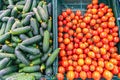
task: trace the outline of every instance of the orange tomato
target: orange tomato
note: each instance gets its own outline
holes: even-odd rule
[[[90,65],[92,62],[91,58],[87,57],[85,60],[85,64],[88,65]]]
[[[115,67],[114,66],[111,62],[107,62],[105,65],[105,67],[107,70],[111,70]]]
[[[104,48],[100,48],[100,53],[103,55],[107,53],[107,50]]]
[[[99,60],[98,63],[99,66],[104,67],[104,61]]]
[[[103,72],[103,77],[107,80],[112,80],[113,75],[110,71],[106,70]]]
[[[98,71],[94,71],[92,74],[92,78],[95,80],[100,80],[101,76],[101,75]]]
[[[78,61],[78,65],[82,66],[83,64],[84,66],[84,59],[79,59]]]
[[[75,73],[72,71],[68,71],[66,75],[67,79],[69,80],[73,80],[75,76]]]
[[[60,80],[64,80],[64,74],[60,73],[57,74],[57,79]]]
[[[87,75],[85,71],[81,71],[80,74],[80,78],[83,80],[85,80],[87,77]]]
[[[61,73],[65,73],[65,68],[63,66],[59,66],[58,68],[58,72]]]
[[[65,38],[64,40],[64,44],[69,44],[70,43],[70,39],[69,38]]]
[[[90,52],[89,50],[88,55],[90,58],[95,58],[95,53],[91,51]]]
[[[101,74],[103,72],[103,68],[101,66],[97,66],[96,68],[96,72],[97,71]]]

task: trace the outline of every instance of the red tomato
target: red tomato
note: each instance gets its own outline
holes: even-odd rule
[[[87,65],[83,65],[82,68],[82,70],[86,72],[89,71],[89,66]]]
[[[68,16],[66,12],[62,12],[63,19],[64,18],[66,18]]]
[[[61,73],[63,73],[64,75],[65,71],[65,68],[63,66],[59,66],[58,68],[58,72]]]
[[[57,79],[60,80],[64,80],[64,74],[60,73],[57,74]]]

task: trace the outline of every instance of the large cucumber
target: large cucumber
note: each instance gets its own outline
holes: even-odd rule
[[[27,45],[33,44],[39,42],[40,42],[42,38],[41,35],[36,35],[38,36],[35,36],[31,38],[25,40],[20,44]]]
[[[15,54],[7,53],[0,53],[0,58],[7,58],[16,59],[16,58]]]
[[[17,5],[15,6],[18,10],[22,10],[24,7],[24,5]]]
[[[10,58],[2,58],[4,59],[0,60],[0,70],[6,67],[10,60]]]
[[[26,1],[25,5],[23,9],[23,13],[25,13],[29,12],[30,8],[31,8],[32,2],[34,0],[26,0]]]
[[[29,56],[29,60],[33,60],[41,57],[42,55],[42,53],[38,54],[40,55],[31,55]]]
[[[17,36],[12,36],[12,41],[17,42],[15,43],[20,43],[22,40]]]
[[[50,33],[52,29],[52,18],[50,16],[50,19],[48,21],[47,29]]]
[[[47,60],[46,63],[46,67],[48,67],[52,65],[52,64],[55,60],[58,55],[60,49],[58,47],[57,50],[56,48]]]
[[[11,10],[9,9],[5,10],[0,16],[0,20],[4,17],[9,15]]]
[[[40,58],[36,58],[38,59],[33,60],[30,65],[40,65],[42,62]]]
[[[29,73],[34,76],[35,76],[35,79],[38,80],[42,77],[42,73],[38,72],[33,72],[35,73]]]
[[[25,40],[29,38],[28,36],[24,34],[21,34],[18,36],[22,39],[20,40]]]
[[[36,19],[32,18],[30,20],[30,24],[33,30],[33,34],[36,35],[38,35],[39,34],[38,29],[38,27]]]
[[[8,33],[10,32],[6,33],[0,36],[0,43],[4,43],[6,39],[10,38],[10,33]]]
[[[17,7],[14,7],[11,12],[11,16],[15,17],[16,19],[18,12],[18,11]]]
[[[28,61],[20,50],[16,49],[15,52],[15,54],[20,61],[26,65],[29,65],[30,64],[29,59]]]
[[[50,3],[48,3],[47,7],[49,16],[52,16],[52,4]]]
[[[4,32],[5,34],[6,24],[5,21],[2,25],[1,29],[0,30],[0,36],[4,34]]]
[[[28,15],[34,16],[36,14],[34,12],[30,12],[28,13],[22,14],[22,18],[24,18]]]
[[[20,21],[18,20],[16,20],[12,26],[11,30],[12,30],[16,28],[22,27],[22,25]]]
[[[2,20],[3,22],[7,22],[8,21],[10,17],[3,17]]]
[[[26,33],[30,31],[31,29],[31,27],[30,26],[26,26],[24,27],[17,28],[15,29],[10,31],[13,35],[17,35]]]
[[[48,17],[48,12],[46,3],[45,2],[42,6],[45,11],[45,12]]]
[[[33,0],[33,1],[30,11],[34,10],[32,9],[36,7],[37,7],[37,0]]]
[[[10,53],[14,53],[14,48],[9,46],[5,44],[5,45],[2,46],[2,50],[5,52]]]
[[[33,12],[35,13],[35,16],[38,21],[38,22],[42,22],[41,18],[38,12],[37,8],[33,8]]]
[[[44,32],[43,45],[43,52],[46,53],[49,49],[49,42],[50,38],[50,34],[47,30]]]
[[[31,17],[32,17],[32,15],[28,15],[21,21],[23,22],[21,22],[24,26],[29,25]]]

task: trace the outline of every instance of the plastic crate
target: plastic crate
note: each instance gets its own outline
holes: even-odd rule
[[[74,11],[79,10],[77,9],[81,10],[81,11],[83,15],[86,11],[87,7],[87,5],[91,3],[91,0],[54,0],[54,6],[55,8],[53,9],[58,9],[53,11],[55,11],[54,15],[55,19],[54,18],[55,23],[54,21],[54,26],[57,26],[58,27],[57,22],[58,20],[57,21],[58,15],[60,15],[62,11],[64,11],[68,8],[72,9]],[[120,21],[116,18],[118,18],[118,15],[120,18],[120,12],[119,7],[118,3],[119,4],[117,0],[99,0],[99,3],[104,3],[109,6],[109,7],[113,9],[113,12],[116,19],[116,23],[119,28],[119,38],[120,36]],[[113,80],[119,80],[117,76],[115,75],[114,74]],[[120,46],[119,48],[120,44],[120,43],[117,44],[118,50],[119,54],[120,52]],[[119,15],[118,14],[119,12]]]

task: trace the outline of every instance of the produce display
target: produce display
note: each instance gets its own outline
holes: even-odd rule
[[[53,41],[52,14],[52,3],[38,0],[3,0],[0,4],[1,8],[0,13],[0,80],[39,80],[42,76],[46,76],[45,75],[50,77],[53,73],[53,65],[52,65],[56,58],[59,52],[59,48],[53,50]]]
[[[65,11],[63,10],[61,14],[58,17],[58,41],[60,50],[59,55],[59,61],[58,72],[57,76],[58,80],[64,80],[66,77],[68,80],[72,80],[80,78],[83,80],[89,79],[100,80],[103,78],[106,80],[112,80],[113,76],[115,75],[119,77],[120,79],[120,56],[118,52],[117,45],[118,41],[119,43],[118,31],[118,27],[115,22],[116,20],[113,13],[112,9],[105,4],[103,3],[99,3],[98,5],[98,0],[90,0],[93,2],[92,3],[87,5],[87,9],[83,16],[82,13],[80,10],[73,11],[68,7]]]

